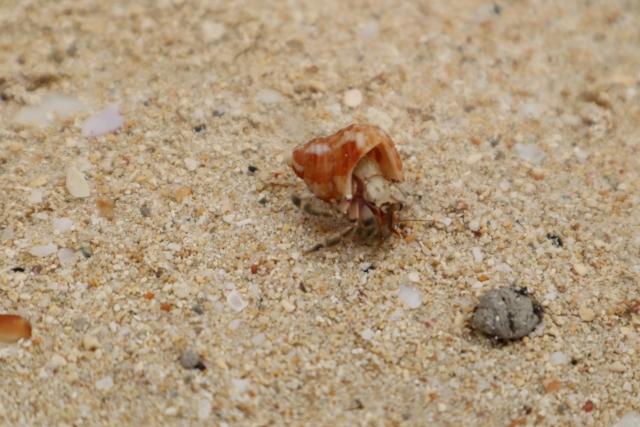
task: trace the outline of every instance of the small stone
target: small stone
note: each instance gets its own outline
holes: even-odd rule
[[[558,247],[558,248],[563,247],[563,242],[562,238],[558,235],[553,233],[547,233],[546,238],[550,240],[553,246]]]
[[[115,132],[122,128],[124,121],[117,105],[112,105],[96,113],[85,121],[82,126],[82,132],[85,137],[98,137],[113,132]]]
[[[76,169],[74,166],[68,168],[66,178],[66,187],[71,196],[78,198],[84,198],[90,196],[90,188],[83,174]]]
[[[393,119],[385,112],[380,110],[373,107],[367,109],[365,114],[366,118],[370,123],[378,126],[387,131],[392,127],[393,123]]]
[[[202,399],[198,401],[197,412],[198,419],[203,420],[205,420],[209,418],[211,414],[212,410],[211,405],[211,400],[207,399]]]
[[[67,363],[65,359],[65,358],[58,354],[53,354],[47,363],[46,367],[52,370],[55,370],[66,365]]]
[[[193,351],[188,349],[181,354],[179,361],[182,367],[186,369],[195,369],[202,370],[206,369],[205,365],[202,362],[200,357],[197,353]]]
[[[366,328],[368,329],[363,330],[360,335],[365,341],[369,341],[373,339],[374,335],[374,333],[370,328]]]
[[[419,273],[415,271],[413,271],[409,273],[407,277],[409,281],[415,283],[419,283],[421,279]]]
[[[255,99],[259,102],[266,104],[275,104],[281,102],[283,99],[282,95],[278,92],[274,90],[270,89],[262,89],[255,95]]]
[[[31,190],[29,195],[28,197],[28,201],[33,204],[38,204],[42,202],[44,193],[42,189],[37,188]]]
[[[207,43],[215,42],[223,37],[226,31],[226,27],[222,24],[214,21],[206,21],[201,24],[201,31],[202,39]]]
[[[6,227],[0,231],[0,241],[7,241],[12,240],[14,236],[14,232],[12,228],[8,226]]]
[[[474,328],[487,335],[498,339],[513,340],[521,338],[531,333],[542,320],[542,307],[530,297],[525,289],[505,288],[489,290],[481,297],[478,305],[473,315],[471,323]]]
[[[0,343],[12,343],[22,339],[29,339],[32,335],[32,325],[28,320],[18,315],[10,314],[0,314]]]
[[[263,333],[259,333],[251,338],[251,341],[254,346],[259,346],[265,343],[266,339],[266,335]]]
[[[397,294],[400,300],[407,308],[412,309],[418,308],[422,303],[422,296],[420,290],[416,288],[409,286],[405,285],[401,285],[399,289]]]
[[[57,119],[66,119],[84,108],[84,104],[77,99],[60,94],[52,93],[43,97],[42,101],[39,105],[31,106],[25,106],[20,109],[14,119],[17,123],[25,125],[47,126],[52,123]]]
[[[57,245],[52,243],[51,244],[32,246],[29,252],[32,256],[39,257],[47,257],[57,252]]]
[[[538,164],[542,162],[546,156],[544,151],[535,144],[528,144],[516,143],[514,146],[515,151],[520,158],[526,161],[530,162],[534,164]]]
[[[581,263],[576,263],[574,264],[573,265],[573,269],[577,275],[583,276],[587,274],[588,272],[588,267]]]
[[[596,313],[589,307],[585,305],[582,305],[579,309],[579,313],[578,313],[581,319],[582,320],[586,322],[590,322],[594,320],[596,316]]]
[[[191,158],[185,158],[184,161],[185,166],[188,171],[195,171],[197,168],[199,164],[198,163],[195,159]]]
[[[281,304],[285,311],[289,313],[293,312],[296,308],[294,304],[288,300],[286,299],[282,299],[281,302]]]
[[[481,227],[481,223],[480,218],[474,218],[472,219],[471,219],[468,225],[469,229],[474,233],[479,231]]]
[[[90,246],[82,246],[78,249],[80,249],[80,251],[85,258],[90,258],[93,254],[92,250]]]
[[[546,393],[554,393],[561,389],[563,387],[563,383],[558,379],[557,378],[553,378],[543,383],[544,388]]]
[[[96,201],[96,206],[98,210],[99,215],[104,218],[111,221],[114,219],[114,215],[115,203],[113,200],[106,198],[98,198]]]
[[[84,349],[88,351],[94,351],[100,347],[100,343],[98,339],[93,335],[88,334],[83,337],[83,339],[82,344]]]
[[[140,212],[143,217],[149,217],[151,214],[151,209],[145,204],[143,204],[140,208]]]
[[[609,366],[609,368],[612,372],[619,373],[624,373],[627,369],[625,365],[621,362],[619,361],[617,361],[615,362]]]
[[[640,426],[640,413],[634,411],[626,413],[615,425],[611,427],[636,427]]]
[[[483,153],[474,153],[467,157],[466,162],[469,165],[474,164],[483,159]]]
[[[544,179],[546,175],[546,171],[544,169],[538,168],[534,168],[529,171],[529,176],[530,176],[535,180],[539,181]]]
[[[232,330],[236,330],[241,326],[242,322],[240,319],[234,319],[230,322],[229,323],[229,328]]]
[[[76,253],[73,249],[65,248],[61,248],[57,253],[58,259],[61,265],[65,266],[69,266],[74,264],[76,260]]]
[[[227,302],[228,304],[234,311],[239,312],[243,310],[247,305],[243,298],[241,294],[235,290],[231,290],[226,296]]]
[[[588,158],[590,154],[579,147],[575,146],[573,150],[576,158],[580,163],[584,163]]]
[[[184,299],[188,298],[191,292],[191,290],[187,284],[183,283],[179,283],[179,284],[174,285],[173,290],[174,295],[178,298],[180,299]]]
[[[350,89],[344,93],[343,98],[343,102],[347,107],[354,108],[360,105],[363,99],[362,93],[357,89]]]
[[[192,194],[192,189],[186,186],[182,186],[177,189],[176,190],[174,194],[174,198],[176,202],[181,203],[184,199]]]
[[[482,250],[480,247],[472,247],[471,249],[472,255],[476,264],[478,264],[482,262],[484,257]]]
[[[74,223],[70,218],[54,218],[53,221],[53,225],[54,231],[58,233],[62,233],[73,229]]]
[[[47,175],[39,175],[28,184],[33,187],[37,187],[42,186],[48,182],[48,178]]]
[[[358,36],[366,40],[376,37],[379,33],[379,26],[378,21],[374,20],[368,20],[359,25],[358,32]]]
[[[553,352],[549,357],[549,362],[554,365],[564,365],[570,362],[570,358],[564,353],[560,352]]]
[[[112,388],[114,384],[113,380],[111,376],[107,376],[95,382],[95,388],[101,391],[107,391]]]
[[[89,326],[89,322],[86,318],[82,317],[78,318],[77,318],[72,321],[72,326],[75,331],[81,333],[85,331]],[[84,344],[83,342],[83,346],[84,348]]]

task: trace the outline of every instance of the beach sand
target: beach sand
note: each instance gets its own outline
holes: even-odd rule
[[[8,1],[0,5],[0,313],[17,313],[32,322],[33,338],[0,346],[0,425],[435,426],[607,426],[640,420],[640,5],[634,1],[269,1]],[[344,217],[310,217],[291,204],[290,196],[311,194],[285,163],[295,145],[331,133],[351,123],[374,123],[392,135],[404,164],[407,206],[403,233],[374,246],[350,240],[308,255],[304,251],[347,225]],[[487,290],[505,286],[526,287],[545,309],[542,325],[522,340],[504,343],[482,336],[467,326],[479,297]]]

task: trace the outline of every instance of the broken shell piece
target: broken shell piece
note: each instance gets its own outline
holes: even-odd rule
[[[19,340],[20,339],[27,339],[31,338],[32,329],[30,322],[18,315],[6,314],[0,314],[0,342],[11,343]]]
[[[394,144],[390,137],[381,129],[375,126],[354,124],[347,127],[330,136],[317,138],[295,148],[291,160],[291,166],[298,177],[302,178],[316,196],[321,199],[328,202],[352,199],[355,190],[354,171],[360,171],[367,176],[376,176],[380,179],[396,182],[403,180],[402,163]]]

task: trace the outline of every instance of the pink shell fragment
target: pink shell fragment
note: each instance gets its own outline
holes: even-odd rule
[[[100,136],[117,131],[123,127],[123,118],[119,111],[118,106],[112,105],[97,113],[87,119],[82,126],[82,132],[85,137],[95,137]]]

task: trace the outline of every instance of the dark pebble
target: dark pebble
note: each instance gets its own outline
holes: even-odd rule
[[[375,270],[376,268],[377,267],[373,264],[369,264],[369,265],[365,267],[362,271],[366,273],[370,272],[371,270]]]
[[[546,236],[552,243],[555,247],[563,247],[563,241],[559,235],[552,233],[548,233]]]
[[[90,258],[93,254],[92,249],[88,246],[81,246],[80,248],[80,252],[82,253],[85,258]]]
[[[148,217],[151,215],[151,211],[149,207],[145,204],[140,207],[140,212],[143,217]]]

